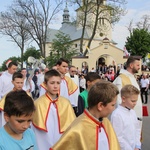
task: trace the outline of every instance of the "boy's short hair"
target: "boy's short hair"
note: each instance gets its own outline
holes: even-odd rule
[[[23,78],[23,74],[22,76],[21,72],[15,72],[12,77],[13,82],[16,78]]]
[[[100,79],[100,75],[99,77],[98,73],[94,72],[90,72],[88,73],[87,73],[86,77],[85,75],[86,82],[89,81],[91,82],[97,79]]]
[[[7,113],[7,114],[9,117],[13,115],[14,116],[19,116],[23,115],[28,116],[32,114],[35,110],[35,108],[34,103],[32,99],[24,90],[19,90],[21,91],[12,91],[7,94],[5,100],[4,108],[4,112]]]
[[[90,81],[91,82],[95,80],[100,79],[100,77],[98,73],[94,72],[90,72],[86,74],[88,75],[85,76],[86,84],[86,89],[87,87],[87,81]]]
[[[14,66],[18,66],[18,64],[17,63],[12,61],[12,63],[11,61],[8,65],[8,68],[11,68],[14,64]]]
[[[26,70],[28,70],[26,68],[22,68],[21,71]]]
[[[50,78],[54,76],[57,76],[61,78],[61,76],[59,72],[55,69],[52,69],[48,71],[45,73],[44,80],[44,82],[47,83],[49,79]]]
[[[114,98],[119,94],[119,90],[118,90],[117,86],[116,86],[112,83],[108,81],[107,81],[102,80],[98,82],[93,85],[89,91],[88,96],[88,102],[89,108],[91,108],[95,106],[100,102],[102,102],[104,106],[105,106],[113,100],[113,98]]]
[[[121,97],[124,96],[124,97],[128,97],[134,94],[137,95],[141,94],[140,93],[139,89],[134,86],[130,84],[126,85],[122,88],[120,94],[121,92]]]
[[[60,58],[57,62],[56,65],[60,65],[59,66],[63,63],[61,62],[67,62],[65,63],[69,64],[69,61],[68,60],[64,58]]]

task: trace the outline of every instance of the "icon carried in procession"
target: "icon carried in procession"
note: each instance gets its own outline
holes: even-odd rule
[[[31,64],[32,64],[33,68],[30,73],[29,77],[27,78],[31,79],[34,75],[35,70],[38,68],[40,68],[45,69],[46,67],[47,66],[43,63],[43,59],[42,58],[40,59],[35,59],[34,57],[30,56],[28,58],[28,63]]]

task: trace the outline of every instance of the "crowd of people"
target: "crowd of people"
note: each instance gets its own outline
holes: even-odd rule
[[[142,102],[148,103],[147,93],[149,86],[149,79],[143,74],[142,76],[135,78],[135,73],[138,73],[140,66],[140,61],[138,58],[130,56],[126,63],[126,69],[117,67],[117,71],[114,66],[100,66],[95,70],[93,67],[89,72],[85,66],[80,72],[76,66],[69,66],[69,61],[63,58],[58,60],[53,68],[36,68],[33,78],[28,78],[26,67],[20,70],[17,70],[17,64],[13,62],[8,63],[8,68],[0,77],[0,99],[0,149],[11,150],[9,149],[22,150],[30,149],[37,150],[119,150],[141,150],[142,118]],[[145,98],[143,100],[143,94],[145,94]]]

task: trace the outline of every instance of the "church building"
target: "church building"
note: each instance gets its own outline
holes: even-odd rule
[[[87,26],[85,29],[84,35],[82,39],[83,41],[83,48],[82,46],[83,51],[81,53],[80,48],[80,44],[82,33],[83,27],[80,22],[81,22],[81,18],[83,14],[82,9],[80,8],[79,7],[76,11],[76,22],[71,22],[70,20],[70,16],[68,8],[66,3],[66,6],[63,12],[63,19],[61,28],[58,30],[53,29],[49,29],[48,32],[46,50],[46,56],[49,56],[51,44],[53,39],[54,39],[56,34],[60,31],[64,33],[69,35],[73,44],[74,48],[76,48],[78,52],[78,56],[74,56],[72,59],[72,65],[76,66],[80,70],[86,67],[89,71],[93,68],[98,69],[100,65],[101,66],[108,65],[116,66],[116,69],[118,65],[124,64],[125,61],[126,63],[126,59],[124,56],[124,51],[116,46],[118,44],[112,40],[112,29],[111,25],[109,21],[109,15],[107,12],[102,13],[98,22],[98,26],[97,26],[95,35],[91,43],[90,48],[87,47],[89,41],[92,34],[91,28],[92,22],[94,22],[95,17],[94,19],[93,13],[89,13],[87,16],[87,23],[86,21]],[[106,4],[106,0],[100,0],[101,2],[101,7],[104,8]],[[95,0],[91,0],[88,5],[93,5]],[[103,19],[107,17],[108,17],[108,19]],[[89,24],[90,28],[87,28]],[[89,50],[86,52],[85,54],[85,50]],[[84,3],[81,5],[85,5]]]

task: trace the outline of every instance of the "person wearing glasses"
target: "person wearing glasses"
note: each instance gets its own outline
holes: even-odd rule
[[[75,113],[76,114],[77,114],[77,110],[78,96],[80,94],[79,85],[79,78],[77,74],[77,68],[74,66],[69,66],[69,69],[67,74],[66,72],[66,76],[70,77],[74,82],[77,86],[79,88],[76,90],[76,94],[74,96],[74,101],[75,101],[73,109],[74,109]]]

